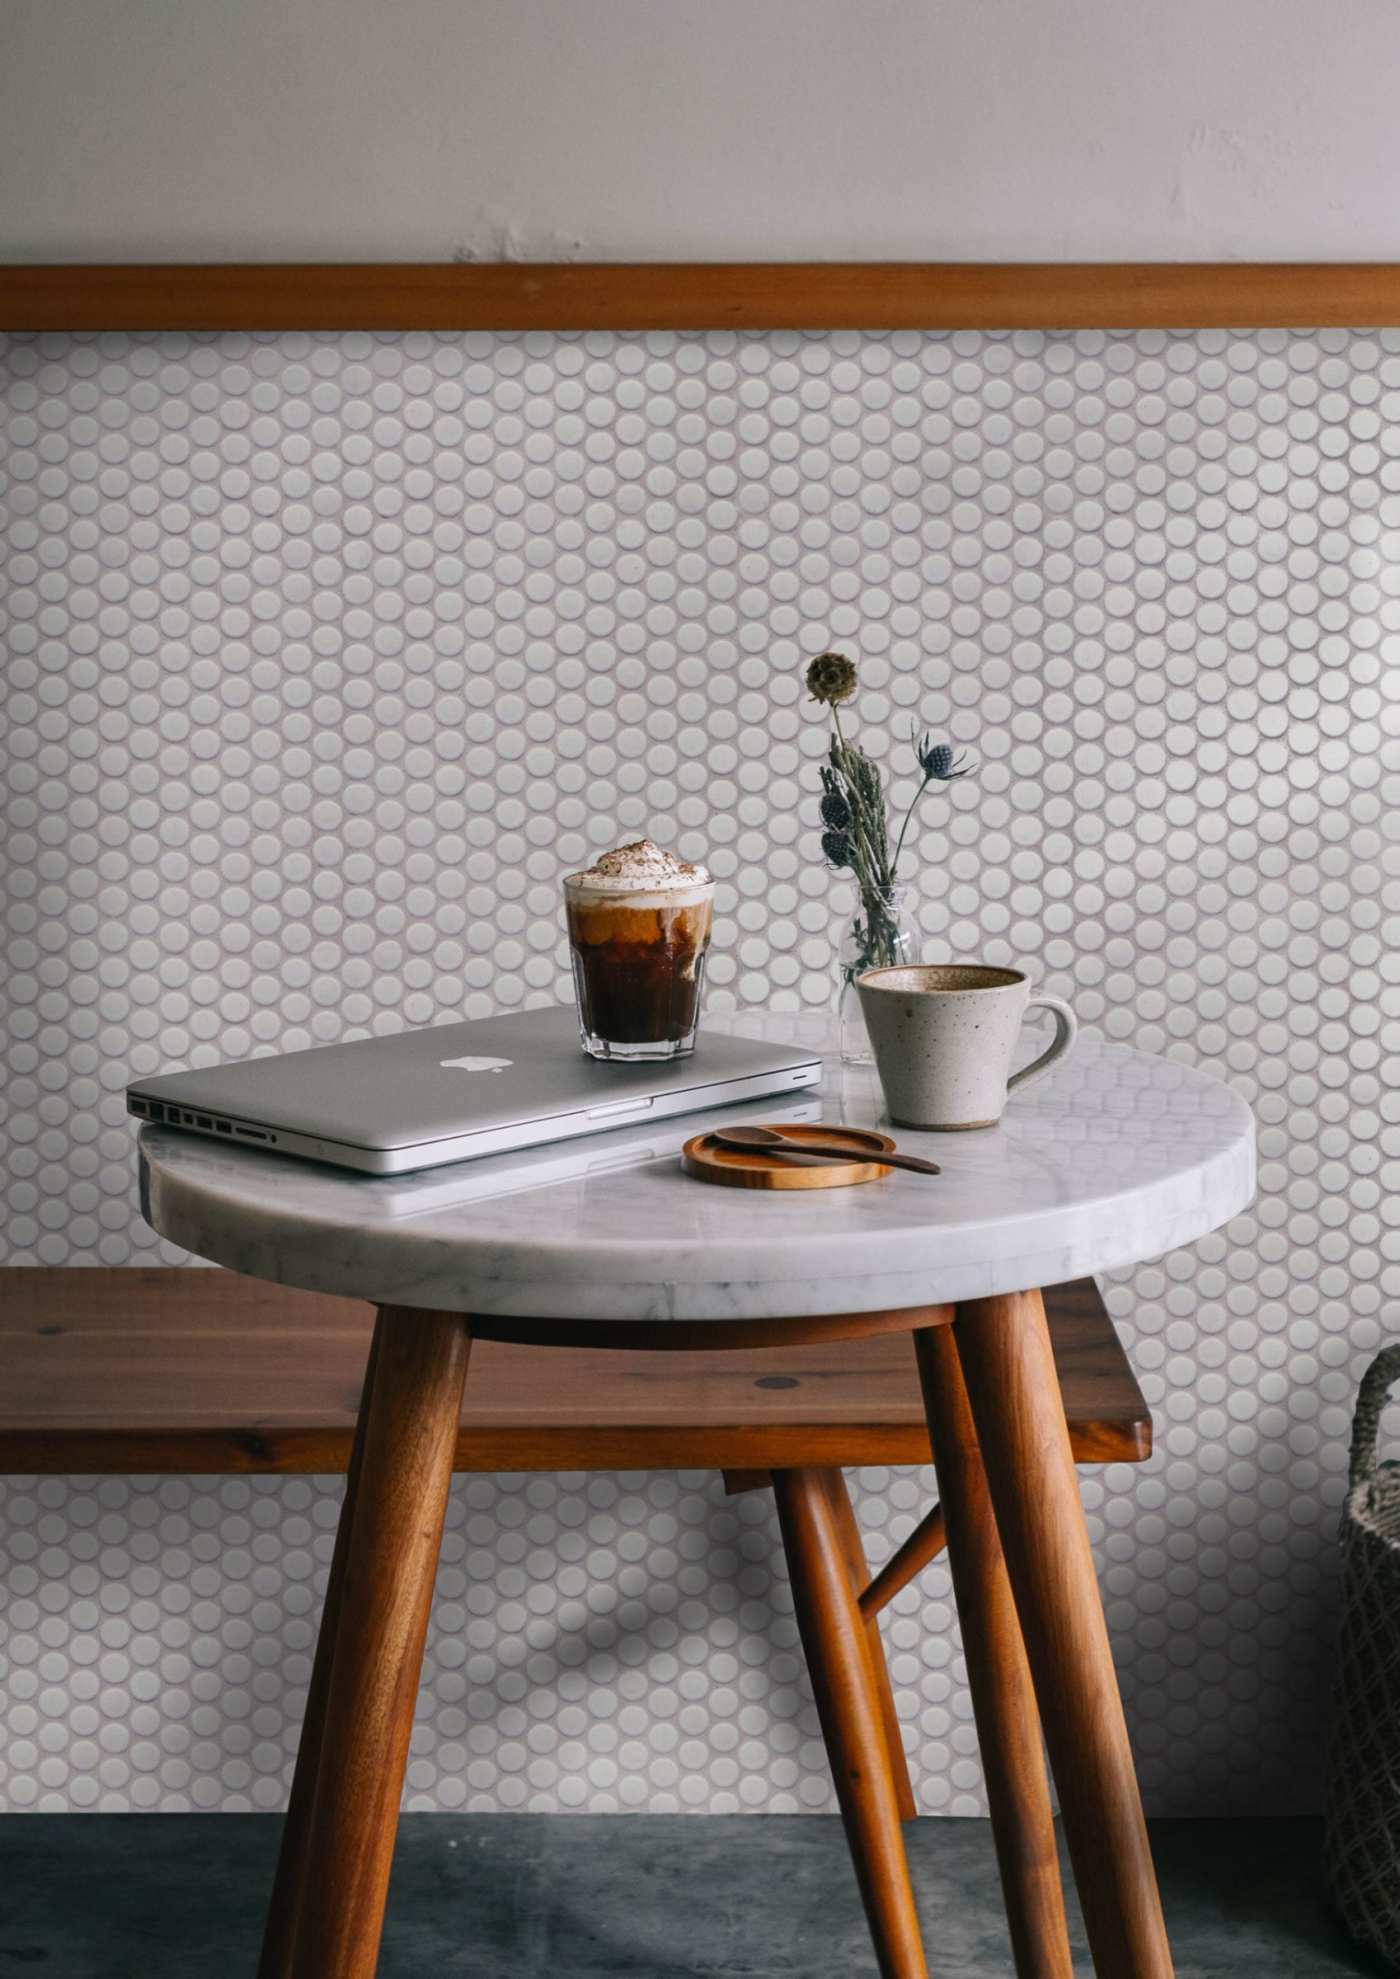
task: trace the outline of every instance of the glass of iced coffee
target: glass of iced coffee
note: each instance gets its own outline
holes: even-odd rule
[[[589,868],[564,880],[566,914],[583,1049],[594,1058],[625,1061],[669,1059],[690,1053],[695,1046],[705,959],[711,933],[714,884],[709,872],[644,839],[606,852]]]

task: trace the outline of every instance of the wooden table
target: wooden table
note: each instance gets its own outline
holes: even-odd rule
[[[372,1308],[214,1270],[15,1268],[0,1274],[0,1473],[285,1474],[346,1472],[374,1322]],[[769,1489],[775,1470],[807,1471],[831,1498],[846,1544],[884,1716],[894,1792],[903,1820],[918,1812],[878,1622],[883,1611],[944,1549],[942,1507],[933,1506],[872,1577],[843,1474],[847,1466],[926,1465],[932,1458],[911,1336],[891,1334],[832,1346],[657,1352],[477,1342],[458,1428],[455,1472],[719,1468],[730,1494]],[[1095,1284],[1083,1279],[1044,1295],[1061,1396],[1077,1464],[1139,1463],[1151,1453],[1151,1418]]]
[[[1101,1979],[1167,1979],[1171,1964],[1039,1284],[1154,1253],[1215,1228],[1248,1203],[1254,1182],[1252,1121],[1229,1089],[1183,1066],[1114,1047],[1086,1045],[985,1135],[899,1137],[945,1166],[938,1181],[898,1174],[865,1188],[759,1198],[686,1181],[672,1156],[484,1200],[425,1179],[419,1211],[402,1184],[370,1182],[155,1128],[142,1132],[143,1198],[156,1229],[208,1257],[281,1282],[371,1297],[378,1307],[261,1979],[367,1979],[374,1970],[423,1644],[472,1343],[480,1339],[595,1350],[726,1352],[760,1346],[818,1348],[898,1334],[913,1335],[1018,1973],[1069,1979],[1070,1964],[1040,1732],[1051,1758],[1094,1959]],[[846,1827],[882,1974],[918,1979],[927,1972],[904,1854],[884,1705],[839,1505],[817,1471],[777,1468],[773,1481],[802,1635]],[[831,1117],[876,1122],[875,1095],[833,1075],[825,1089]]]

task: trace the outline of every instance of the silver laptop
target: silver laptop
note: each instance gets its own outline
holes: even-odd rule
[[[581,1052],[573,1006],[552,1007],[137,1080],[127,1088],[127,1111],[137,1119],[378,1175],[399,1174],[811,1086],[822,1074],[818,1053],[702,1030],[693,1055],[661,1063],[603,1063]]]
[[[792,1094],[762,1097],[754,1106],[685,1113],[592,1135],[404,1175],[361,1179],[367,1217],[401,1220],[433,1216],[547,1186],[596,1178],[659,1163],[673,1163],[688,1139],[718,1127],[756,1120],[776,1126],[815,1122],[822,1116],[823,1102],[811,1089],[794,1089]]]

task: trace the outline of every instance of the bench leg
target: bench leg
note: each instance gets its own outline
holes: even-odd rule
[[[773,1482],[797,1616],[849,1844],[882,1979],[927,1979],[927,1970],[909,1876],[877,1682],[840,1524],[827,1479],[819,1470],[777,1470]]]
[[[1052,1810],[1034,1693],[952,1329],[941,1327],[917,1332],[915,1342],[946,1527],[948,1553],[1018,1979],[1073,1979]]]
[[[1041,1296],[1034,1291],[962,1304],[953,1330],[1040,1709],[1098,1979],[1171,1979],[1173,1968]]]
[[[376,1964],[425,1637],[453,1467],[470,1343],[469,1321],[457,1314],[384,1307],[377,1327],[374,1371],[365,1409],[353,1512],[346,1546],[320,1730],[319,1763],[303,1852],[289,1979],[372,1979]]]
[[[267,1914],[257,1979],[290,1979],[304,1884],[305,1859],[321,1753],[325,1713],[371,1395],[379,1343],[385,1323],[382,1313],[377,1319],[369,1352],[317,1640],[288,1808],[284,1821],[275,1880]]]

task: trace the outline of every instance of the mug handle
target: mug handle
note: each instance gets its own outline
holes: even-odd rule
[[[1060,998],[1035,992],[1028,1000],[1025,1015],[1038,1008],[1048,1010],[1054,1018],[1057,1033],[1048,1048],[1028,1066],[1012,1075],[1008,1082],[1008,1093],[1039,1078],[1070,1050],[1077,1035],[1077,1020],[1071,1006]]]

